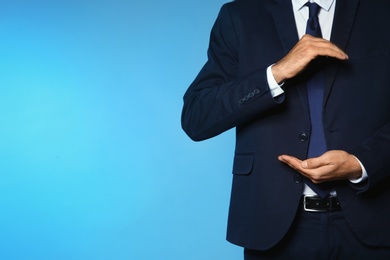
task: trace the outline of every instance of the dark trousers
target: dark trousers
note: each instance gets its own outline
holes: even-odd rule
[[[343,215],[342,211],[338,211],[322,213],[312,212],[305,212],[303,211],[298,214],[296,221],[286,237],[275,247],[267,251],[257,251],[246,249],[244,251],[244,260],[274,259],[303,259],[318,260],[341,259],[354,260],[358,259],[367,260],[373,260],[390,259],[390,248],[369,247],[362,244],[355,236],[350,229]]]

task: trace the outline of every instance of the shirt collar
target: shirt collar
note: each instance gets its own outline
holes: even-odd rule
[[[318,4],[323,9],[326,11],[329,11],[332,5],[333,3],[334,5],[335,0],[310,0],[310,2],[314,2]],[[309,0],[292,0],[293,4],[293,7],[295,12],[300,10],[308,1]]]

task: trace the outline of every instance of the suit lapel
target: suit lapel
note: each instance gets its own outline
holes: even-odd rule
[[[295,21],[294,15],[292,11],[292,5],[291,0],[274,0],[273,3],[275,4],[270,7],[270,11],[272,15],[277,32],[282,46],[286,55],[290,51],[299,40],[297,31]]]
[[[292,4],[291,0],[272,0],[273,5],[270,8],[270,9],[277,32],[284,52],[283,56],[287,55],[296,44],[299,40],[299,36],[297,30]],[[296,79],[292,79],[289,81],[293,81],[298,84],[297,88],[302,104],[305,108],[309,114],[309,109],[308,105],[307,96],[306,86],[303,81],[300,80],[300,76]]]
[[[339,47],[344,50],[345,50],[347,46],[350,33],[353,27],[353,25],[358,6],[359,0],[336,0],[336,6],[331,36],[331,41]]]
[[[353,25],[355,17],[359,2],[359,0],[337,0],[336,3],[334,19],[332,29],[331,37],[331,41],[343,50],[346,50],[348,43],[349,38]],[[336,66],[329,66],[326,72],[326,82],[324,100],[324,104],[329,96],[334,81],[339,67],[340,62],[335,62]]]

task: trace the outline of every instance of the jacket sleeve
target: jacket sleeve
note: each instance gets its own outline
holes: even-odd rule
[[[390,123],[387,123],[373,135],[360,144],[348,151],[356,156],[361,162],[364,166],[367,172],[368,176],[368,181],[364,183],[359,188],[359,185],[354,185],[358,192],[364,192],[370,190],[379,186],[384,186],[388,188],[390,184]]]
[[[183,129],[191,139],[198,141],[210,138],[219,134],[229,129],[254,119],[260,117],[263,112],[275,106],[283,100],[284,94],[276,100],[272,97],[268,86],[266,74],[266,68],[254,68],[252,72],[241,75],[240,70],[240,55],[239,51],[240,47],[239,34],[235,29],[235,25],[229,10],[228,5],[224,5],[221,10],[211,32],[210,41],[208,51],[208,60],[194,81],[184,95],[184,104],[181,121]]]

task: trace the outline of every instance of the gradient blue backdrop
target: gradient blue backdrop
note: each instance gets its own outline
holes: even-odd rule
[[[180,120],[183,94],[205,61],[210,29],[224,0],[211,1],[153,0],[136,1],[128,0],[1,0],[0,6],[0,260],[71,260],[75,259],[144,260],[230,260],[242,258],[242,250],[224,240],[231,181],[231,166],[234,136],[233,130],[206,142],[194,143],[181,131]]]

